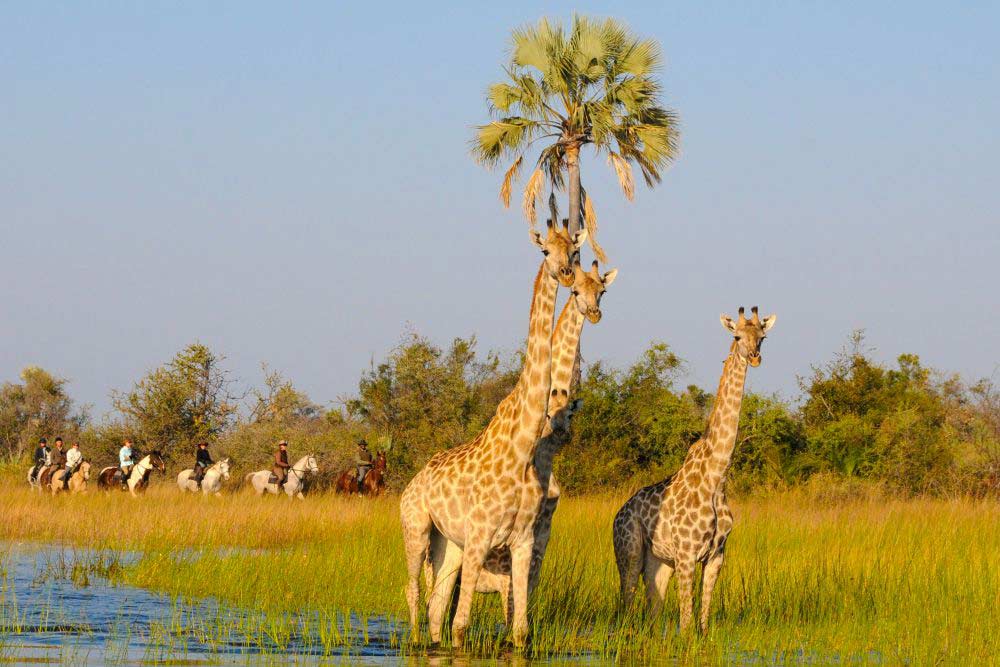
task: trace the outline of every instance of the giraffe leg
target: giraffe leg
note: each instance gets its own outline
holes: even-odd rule
[[[678,585],[678,592],[680,612],[680,628],[682,632],[688,629],[692,621],[693,609],[693,602],[692,589],[694,569],[694,562],[689,560],[678,560],[676,564],[676,570]]]
[[[461,547],[435,532],[431,547],[434,585],[428,592],[428,617],[431,640],[434,644],[440,642],[443,621],[451,602],[454,586],[461,569],[463,557]]]
[[[512,591],[511,596],[513,604],[513,616],[511,624],[514,646],[519,647],[524,646],[528,633],[527,611],[528,599],[528,585],[533,549],[533,540],[528,540],[511,548],[511,575],[510,584]]]
[[[671,565],[655,556],[650,550],[646,550],[643,576],[646,587],[646,595],[649,605],[651,614],[657,615],[662,609],[670,579],[674,569]]]
[[[718,576],[724,561],[724,551],[721,549],[710,556],[703,566],[702,581],[702,593],[700,613],[700,626],[702,633],[707,632],[710,609],[710,605],[714,587]]]
[[[458,602],[452,623],[452,644],[457,647],[463,644],[466,630],[469,624],[469,619],[473,597],[481,570],[488,551],[489,538],[478,531],[467,539],[463,555],[461,571],[462,575],[460,592]]]
[[[419,593],[419,578],[422,566],[426,558],[431,528],[431,522],[429,516],[418,511],[414,508],[407,508],[412,511],[403,511],[402,516],[404,543],[407,561],[408,581],[406,592],[406,597],[410,613],[410,620],[411,638],[416,641],[419,637],[419,617],[418,613]]]
[[[637,532],[633,528],[630,520],[619,517],[615,520],[613,540],[616,562],[620,578],[620,602],[622,609],[631,606],[639,579],[643,557],[644,546]]]

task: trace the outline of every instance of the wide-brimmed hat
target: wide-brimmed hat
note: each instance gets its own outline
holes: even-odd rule
[[[278,442],[279,447],[280,446],[287,446],[288,444],[286,440],[282,440]]]

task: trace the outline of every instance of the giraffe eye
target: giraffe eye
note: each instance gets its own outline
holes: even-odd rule
[[[738,335],[736,337],[735,335],[735,340],[740,341],[742,337]]]
[[[572,290],[571,294],[574,296],[578,296],[579,292],[576,290]]]
[[[544,256],[548,256],[550,253],[550,251],[546,249],[542,251],[542,252]]]

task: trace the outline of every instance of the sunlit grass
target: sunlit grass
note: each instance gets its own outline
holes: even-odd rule
[[[533,601],[531,655],[584,654],[633,659],[675,658],[713,663],[737,660],[750,662],[827,661],[927,664],[937,662],[988,663],[1000,654],[1000,505],[991,501],[862,499],[826,504],[805,493],[788,493],[733,502],[738,518],[713,604],[711,629],[705,637],[677,633],[676,596],[672,593],[662,618],[647,618],[638,608],[619,613],[616,608],[617,578],[610,541],[611,517],[624,498],[618,495],[566,498],[559,507],[541,583]],[[384,644],[419,653],[423,646],[407,646],[403,553],[395,498],[368,500],[317,496],[301,502],[234,494],[219,499],[185,496],[165,485],[136,501],[117,493],[55,498],[32,496],[24,489],[6,487],[0,498],[7,539],[53,541],[90,547],[142,552],[143,556],[120,575],[128,583],[188,598],[209,597],[256,613],[244,615],[240,631],[270,647],[286,645],[292,636],[328,649],[365,644],[369,618],[386,619]],[[499,655],[509,649],[497,600],[485,597],[477,602],[467,650],[480,655]],[[202,642],[220,641],[239,616],[219,615],[218,619],[185,621]]]

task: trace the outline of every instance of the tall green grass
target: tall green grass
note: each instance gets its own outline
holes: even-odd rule
[[[610,541],[611,519],[624,496],[565,498],[558,511],[541,582],[532,604],[530,656],[587,655],[640,661],[674,659],[706,663],[843,662],[881,664],[992,663],[1000,651],[1000,505],[993,501],[890,500],[879,497],[827,502],[798,491],[735,502],[736,522],[713,604],[710,631],[704,636],[677,633],[677,598],[672,591],[663,616],[651,618],[638,606],[620,613],[617,609],[617,578]],[[0,503],[10,539],[51,541],[143,552],[142,558],[120,575],[127,583],[190,598],[212,596],[227,604],[263,613],[252,618],[262,642],[280,646],[282,637],[306,637],[324,647],[363,645],[370,618],[387,622],[385,641],[403,651],[422,651],[424,646],[407,644],[404,560],[395,498],[372,500],[317,496],[301,502],[234,494],[219,499],[184,496],[165,486],[136,501],[116,493],[39,499],[18,488],[0,492]],[[478,655],[500,655],[509,649],[496,596],[479,596],[465,650]],[[197,631],[211,633],[210,621]]]

